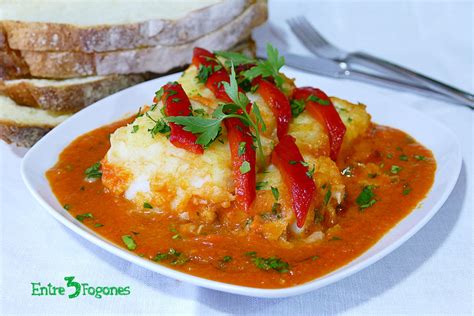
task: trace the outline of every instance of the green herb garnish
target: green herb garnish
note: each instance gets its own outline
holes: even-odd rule
[[[392,174],[398,174],[402,169],[402,168],[396,165],[392,165],[391,168],[391,170],[390,170]]]
[[[122,238],[122,240],[126,246],[129,250],[135,250],[136,248],[136,244],[132,236],[128,235],[123,235]]]
[[[81,222],[82,222],[86,219],[92,219],[93,217],[92,213],[83,213],[85,214],[80,214],[76,216],[76,219],[80,221]]]
[[[188,116],[173,116],[167,117],[167,121],[182,125],[184,130],[191,132],[194,134],[200,134],[195,143],[207,146],[215,140],[221,131],[221,124],[224,119],[233,117],[238,118],[246,125],[252,128],[252,135],[256,141],[261,165],[264,165],[264,157],[260,135],[260,129],[264,130],[263,120],[258,109],[258,106],[255,102],[251,108],[256,117],[255,121],[252,119],[247,111],[247,106],[250,102],[246,95],[238,90],[234,66],[231,67],[230,83],[222,82],[225,91],[234,103],[221,105],[214,111],[211,118],[207,118]]]
[[[263,181],[261,182],[257,182],[256,185],[256,190],[260,190],[264,189],[265,186],[268,185],[268,181]]]
[[[245,174],[249,172],[250,172],[251,168],[250,163],[248,161],[244,161],[241,165],[239,169],[241,173],[241,174]]]
[[[230,256],[224,256],[222,260],[225,264],[226,263],[232,261],[233,258]]]
[[[359,210],[363,210],[375,204],[377,202],[374,198],[375,195],[373,191],[374,187],[374,186],[369,185],[364,187],[359,195],[356,200],[356,201],[359,206]]]
[[[146,202],[144,202],[143,207],[144,208],[149,209],[153,209],[153,207],[150,203]]]
[[[401,156],[400,154],[399,159],[403,161],[408,161],[408,156],[404,154],[402,155]]]
[[[86,180],[93,180],[101,178],[102,174],[102,171],[100,170],[101,164],[100,162],[96,162],[90,167],[85,170]]]
[[[277,187],[273,187],[272,185],[271,190],[271,191],[276,201],[280,200],[279,199],[279,191]]]
[[[267,271],[272,269],[280,273],[287,273],[289,270],[289,265],[288,263],[281,260],[280,258],[276,257],[262,258],[264,257],[256,257],[252,258],[252,260],[253,264],[254,263],[257,268]]]

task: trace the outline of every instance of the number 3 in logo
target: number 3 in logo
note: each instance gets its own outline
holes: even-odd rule
[[[73,281],[75,277],[73,276],[67,276],[69,277],[64,277],[64,280],[67,281],[66,287],[73,287],[75,288],[75,292],[67,296],[71,299],[77,297],[80,293],[81,289],[81,285],[77,282]]]

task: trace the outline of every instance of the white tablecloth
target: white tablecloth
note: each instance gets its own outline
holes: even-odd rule
[[[401,247],[374,265],[344,280],[308,294],[286,299],[258,299],[222,293],[193,286],[163,277],[118,258],[93,245],[65,228],[36,203],[27,191],[20,177],[19,168],[23,150],[0,143],[1,167],[0,185],[1,251],[0,314],[82,314],[86,315],[101,314],[160,314],[165,315],[188,314],[248,314],[289,315],[332,314],[451,314],[455,315],[472,314],[473,296],[473,157],[473,111],[457,106],[354,82],[340,81],[317,77],[315,83],[332,94],[338,94],[338,87],[345,86],[347,91],[354,91],[354,95],[338,96],[352,98],[357,95],[364,102],[380,102],[381,98],[398,99],[401,107],[411,107],[419,109],[452,129],[461,142],[464,160],[460,178],[451,196],[436,216],[419,232]],[[270,22],[255,32],[256,41],[261,45],[266,41],[271,41],[280,47],[302,54],[307,53],[289,32],[285,22],[288,17],[304,14],[331,40],[347,49],[364,50],[404,65],[473,92],[473,2],[347,2],[294,2],[270,1]],[[131,286],[131,295],[98,299],[88,296],[71,299],[61,296],[38,297],[31,295],[31,281],[64,285],[63,277],[73,275],[80,281],[96,285]]]

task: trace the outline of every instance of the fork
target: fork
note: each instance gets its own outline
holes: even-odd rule
[[[424,86],[434,91],[438,92],[458,101],[468,105],[472,108],[474,104],[474,95],[428,77],[406,68],[363,52],[347,52],[337,47],[326,40],[310,23],[305,17],[302,16],[286,20],[292,31],[307,49],[317,56],[345,63],[348,65],[354,64],[358,64],[396,78],[403,81]]]

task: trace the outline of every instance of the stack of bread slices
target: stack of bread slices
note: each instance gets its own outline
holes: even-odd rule
[[[255,46],[251,38],[252,29],[264,22],[267,17],[267,5],[265,0],[204,0],[196,1],[174,0],[93,0],[89,1],[65,0],[30,0],[26,2],[14,0],[3,0],[0,4],[0,138],[7,142],[27,147],[31,146],[51,129],[76,112],[100,99],[127,87],[160,75],[169,73],[185,67],[192,58],[192,49],[197,46],[213,50],[234,50],[255,55]]]

